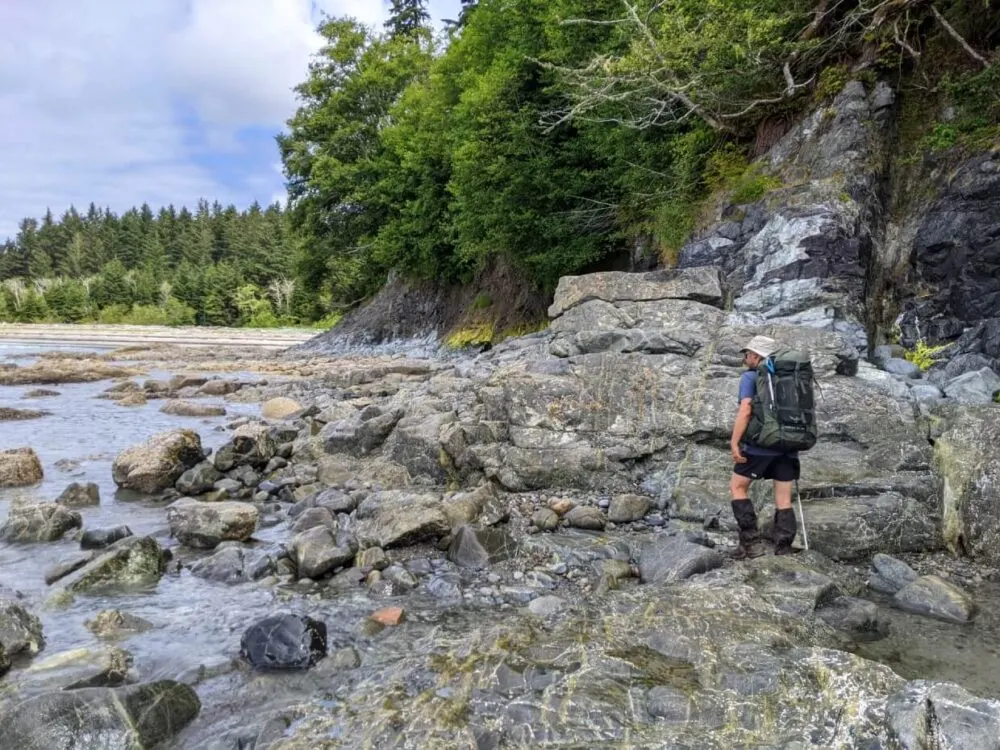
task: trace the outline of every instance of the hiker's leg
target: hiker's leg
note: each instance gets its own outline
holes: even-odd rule
[[[797,532],[797,521],[792,504],[792,494],[793,484],[799,477],[799,462],[797,458],[783,457],[775,463],[775,505],[773,538],[775,545],[775,554],[780,555],[787,554],[792,551],[792,544]]]
[[[775,505],[778,510],[792,509],[792,497],[793,481],[780,481],[774,480]]]
[[[732,501],[745,500],[749,498],[749,490],[752,482],[752,478],[734,472],[731,476],[730,485],[731,497]]]
[[[753,478],[740,472],[750,473],[752,467],[747,464],[736,465],[730,481],[731,503],[733,514],[739,529],[739,546],[736,553],[736,558],[758,557],[765,553],[761,544],[756,513],[752,502],[749,498],[749,489]]]

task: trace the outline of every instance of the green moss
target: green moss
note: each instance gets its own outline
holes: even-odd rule
[[[495,335],[495,325],[491,322],[487,322],[456,329],[445,338],[445,345],[452,349],[460,349],[472,346],[480,346],[493,342]]]
[[[490,307],[493,303],[492,297],[487,293],[480,293],[475,298],[472,304],[472,308],[476,310],[481,310]]]
[[[928,346],[923,339],[920,339],[912,350],[906,350],[904,356],[906,360],[918,366],[921,371],[926,371],[937,362],[940,361],[936,356],[949,348],[952,344],[947,344],[936,346]]]
[[[825,68],[820,72],[815,92],[815,97],[819,101],[835,97],[842,91],[851,78],[849,68],[845,65],[838,65]]]

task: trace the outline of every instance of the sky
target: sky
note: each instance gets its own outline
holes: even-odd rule
[[[58,218],[72,203],[83,213],[91,202],[120,213],[145,201],[155,209],[168,204],[194,206],[201,197],[244,208],[255,200],[265,204],[285,198],[280,162],[274,138],[297,108],[293,87],[306,78],[309,59],[322,43],[314,28],[324,15],[350,15],[367,24],[381,24],[389,14],[386,0],[0,0],[0,241],[15,234],[18,222],[25,216],[41,217],[49,207]],[[460,0],[429,0],[429,10],[436,21],[457,16]]]

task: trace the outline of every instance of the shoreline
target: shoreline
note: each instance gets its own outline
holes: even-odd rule
[[[304,342],[323,332],[319,330],[286,328],[264,329],[187,326],[180,327],[97,324],[40,324],[0,323],[0,343],[26,344],[43,346],[47,344],[66,344],[119,347],[123,346],[160,344],[187,347],[242,346],[281,350]]]

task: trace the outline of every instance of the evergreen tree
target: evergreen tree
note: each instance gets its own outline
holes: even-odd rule
[[[426,0],[391,0],[391,6],[389,18],[384,24],[389,33],[390,37],[413,37],[421,30],[427,28],[430,17],[426,9]]]

